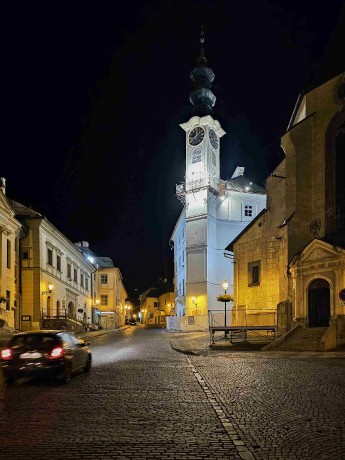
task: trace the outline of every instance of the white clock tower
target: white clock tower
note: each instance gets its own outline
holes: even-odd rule
[[[220,139],[225,133],[218,121],[213,118],[213,109],[216,99],[210,88],[215,76],[212,70],[207,65],[207,60],[203,53],[204,34],[202,29],[200,54],[197,60],[197,65],[190,73],[193,85],[190,95],[190,101],[194,107],[194,114],[189,121],[180,125],[186,134],[186,159],[185,182],[176,186],[176,195],[184,206],[171,238],[174,245],[175,279],[175,313],[186,326],[177,329],[190,329],[189,325],[196,329],[208,327],[208,313],[225,307],[217,301],[217,295],[223,294],[222,285],[225,279],[229,282],[229,293],[233,292],[233,264],[224,258],[225,247],[241,232],[252,218],[265,207],[266,198],[264,189],[256,186],[242,175],[245,168],[238,168],[229,182],[220,179]]]

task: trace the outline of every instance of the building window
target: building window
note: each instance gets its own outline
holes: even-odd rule
[[[70,280],[72,278],[71,273],[71,264],[67,264],[67,275]]]
[[[196,148],[192,151],[192,164],[194,164],[200,162],[201,162],[201,157],[202,151],[200,147]]]
[[[158,308],[158,302],[154,302],[154,308]]]
[[[85,288],[88,292],[89,287],[88,286],[88,279],[89,278],[85,277]]]
[[[253,215],[253,206],[249,205],[245,205],[244,208],[244,213],[245,217],[252,217]]]
[[[101,284],[108,284],[108,275],[106,274],[101,274]]]
[[[6,310],[10,310],[10,291],[8,290],[6,290]]]
[[[53,253],[52,249],[47,248],[47,263],[52,266],[53,264]]]
[[[77,269],[74,269],[74,282],[77,282]]]
[[[260,261],[253,261],[255,262],[250,262],[248,265],[248,286],[256,286],[260,284]]]
[[[57,270],[61,272],[61,256],[59,255],[57,255],[57,262],[56,260],[57,264]]]
[[[11,267],[11,241],[9,240],[7,240],[7,268],[10,269]]]
[[[216,167],[216,155],[214,151],[212,151],[212,165]]]
[[[103,295],[99,296],[101,297],[101,306],[107,306],[108,304],[108,295]]]
[[[23,252],[22,255],[22,259],[28,260],[29,258],[29,252]]]
[[[80,283],[81,287],[84,287],[84,276],[81,272],[80,277]]]

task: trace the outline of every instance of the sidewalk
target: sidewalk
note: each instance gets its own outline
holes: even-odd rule
[[[112,332],[117,332],[126,329],[130,327],[129,325],[127,325],[114,329],[103,329],[95,331],[84,331],[77,333],[75,333],[76,336],[85,340],[100,336],[105,335]]]
[[[230,340],[220,336],[217,337],[215,344],[210,345],[210,332],[193,332],[167,331],[170,337],[170,342],[173,349],[184,354],[199,355],[204,352],[216,351],[227,352],[259,352],[263,356],[281,356],[294,355],[315,357],[328,358],[340,358],[345,359],[345,346],[339,347],[338,349],[325,352],[277,351],[261,351],[261,348],[274,340],[264,337],[250,336],[248,333],[248,341],[243,341],[236,338],[231,344]]]

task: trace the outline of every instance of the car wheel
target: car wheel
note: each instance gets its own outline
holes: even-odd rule
[[[66,384],[70,382],[72,373],[70,364],[66,364],[64,369],[58,377],[58,379],[59,383],[64,384]]]
[[[86,373],[90,372],[91,368],[91,362],[92,360],[90,354],[87,359],[87,361],[84,367],[83,372]]]

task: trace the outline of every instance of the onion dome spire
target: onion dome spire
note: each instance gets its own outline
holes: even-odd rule
[[[216,99],[215,95],[211,92],[211,85],[215,76],[212,70],[207,65],[208,63],[204,53],[204,31],[203,26],[201,26],[200,41],[200,54],[197,60],[197,66],[190,73],[190,78],[192,79],[193,83],[192,91],[190,93],[190,101],[194,107],[195,114],[199,116],[205,116],[213,113],[212,107],[214,106]]]

